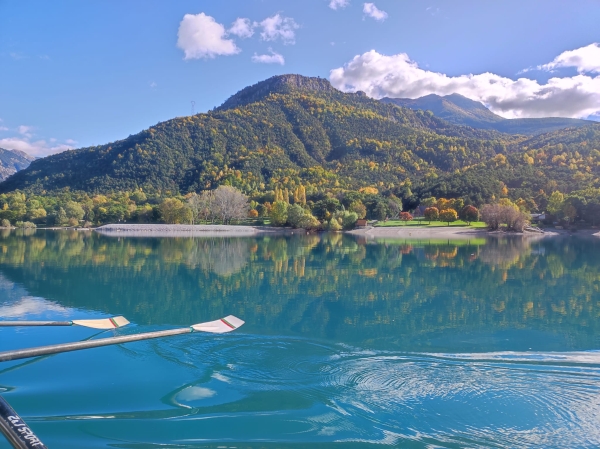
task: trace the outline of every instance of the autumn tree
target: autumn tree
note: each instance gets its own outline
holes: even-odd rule
[[[399,219],[402,221],[407,222],[413,220],[413,216],[408,212],[401,212],[399,215]]]
[[[427,208],[424,210],[424,218],[429,221],[429,224],[431,224],[431,221],[435,221],[439,219],[439,211],[436,206],[432,206]]]
[[[448,208],[450,209],[445,209],[441,211],[440,210],[439,216],[440,220],[448,223],[448,227],[450,223],[450,222],[454,222],[458,219],[458,215],[456,211],[453,209]]]
[[[464,218],[464,220],[468,222],[466,223],[469,225],[474,221],[478,221],[479,219],[479,210],[475,207],[471,205],[467,205],[469,206],[465,206],[462,210],[462,214]]]

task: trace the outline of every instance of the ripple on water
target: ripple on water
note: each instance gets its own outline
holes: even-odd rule
[[[265,391],[273,391],[293,402],[297,399],[304,408],[303,413],[294,412],[293,419],[309,425],[301,432],[308,441],[337,441],[394,444],[390,442],[408,441],[442,445],[455,444],[461,447],[493,446],[534,447],[588,447],[600,444],[600,431],[597,426],[600,409],[600,368],[598,352],[561,353],[418,354],[351,351],[339,345],[328,346],[305,340],[285,338],[250,337],[237,341],[225,340],[211,344],[210,350],[200,347],[186,348],[187,356],[210,353],[225,368],[212,375],[228,379],[227,387],[247,398]],[[275,416],[263,417],[266,422],[292,420],[283,407]]]

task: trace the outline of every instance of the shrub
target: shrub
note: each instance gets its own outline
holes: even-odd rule
[[[6,228],[10,228],[11,226],[10,221],[7,219],[2,219],[1,223],[1,227]]]
[[[18,228],[31,229],[36,228],[36,225],[33,223],[29,221],[24,221],[26,222],[21,221],[17,221],[14,225]]]
[[[327,224],[326,229],[329,231],[340,231],[342,228],[342,226],[337,219],[332,217]]]

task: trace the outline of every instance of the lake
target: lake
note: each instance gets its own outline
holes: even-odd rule
[[[600,239],[571,236],[536,240],[519,238],[474,238],[470,240],[368,240],[339,234],[251,238],[117,238],[76,231],[3,232],[0,236],[0,319],[75,319],[124,315],[133,323],[125,328],[103,332],[82,328],[0,328],[0,351],[185,326],[233,314],[247,322],[241,329],[226,335],[193,334],[55,355],[0,364],[0,392],[50,448],[318,448],[357,448],[600,447]],[[0,439],[0,449],[10,447]]]

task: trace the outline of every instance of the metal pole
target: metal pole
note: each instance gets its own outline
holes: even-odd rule
[[[0,321],[0,327],[7,326],[5,327],[14,326],[72,326],[74,322],[70,321]]]
[[[11,406],[0,396],[0,430],[15,449],[48,449],[19,416]]]
[[[190,327],[176,329],[129,335],[79,342],[60,344],[10,351],[0,352],[0,362],[40,356],[105,346],[156,338],[172,336],[194,332],[194,330]]]

